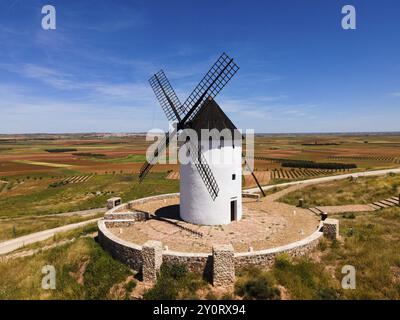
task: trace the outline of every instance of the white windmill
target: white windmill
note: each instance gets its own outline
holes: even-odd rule
[[[188,151],[191,161],[187,163],[180,163],[180,217],[185,221],[196,224],[207,225],[222,225],[241,219],[242,213],[242,160],[241,135],[239,134],[240,139],[233,139],[239,135],[236,127],[214,100],[216,96],[239,69],[232,59],[223,53],[182,105],[179,100],[162,70],[151,77],[149,81],[168,119],[177,122],[176,127],[172,132],[168,132],[154,153],[152,158],[142,166],[139,176],[141,182],[152,167],[158,160],[159,156],[168,146],[171,140],[176,138],[179,131],[182,135],[188,128],[196,131],[200,141],[186,141],[185,145]],[[208,138],[202,140],[202,129],[230,133],[231,139],[220,138],[216,141]],[[253,176],[263,195],[264,193],[252,171]]]

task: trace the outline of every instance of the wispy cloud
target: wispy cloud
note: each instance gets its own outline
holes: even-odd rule
[[[253,119],[254,121],[267,120],[300,119],[315,119],[316,117],[313,111],[318,106],[313,104],[293,104],[287,101],[288,96],[284,95],[280,95],[278,96],[265,96],[255,97],[248,99],[225,99],[222,106],[224,110],[235,118],[239,120],[243,117],[247,118],[249,120]]]
[[[0,94],[2,98],[0,102],[0,109],[2,113],[2,125],[0,129],[0,133],[45,132],[72,132],[95,131],[99,132],[132,131],[145,131],[155,127],[166,128],[167,122],[154,102],[146,101],[147,95],[140,97],[140,88],[136,88],[135,100],[130,100],[125,104],[120,96],[126,94],[124,88],[100,86],[96,89],[103,92],[92,99],[86,96],[79,100],[73,99],[59,99],[55,100],[45,94],[42,95],[28,87],[7,85],[0,82]],[[112,96],[119,96],[114,101]]]
[[[131,82],[124,82],[120,83],[95,81],[96,82],[79,81],[72,75],[50,68],[33,64],[13,65],[1,64],[0,68],[19,74],[20,76],[38,81],[59,90],[66,91],[77,90],[84,91],[83,94],[92,98],[96,95],[98,99],[105,98],[116,98],[126,100],[151,102],[152,94],[150,87],[147,84]]]

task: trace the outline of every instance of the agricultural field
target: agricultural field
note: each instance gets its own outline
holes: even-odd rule
[[[100,215],[82,216],[64,213],[104,207],[107,199],[114,196],[121,196],[123,201],[157,194],[179,191],[179,169],[177,165],[157,164],[141,185],[138,181],[137,174],[144,160],[148,145],[143,136],[75,135],[21,136],[0,136],[0,242],[30,233],[91,219]],[[180,278],[175,280],[174,269],[165,269],[166,276],[151,290],[139,293],[145,298],[184,298],[287,299],[399,298],[397,284],[392,278],[398,274],[399,258],[392,249],[398,239],[398,208],[389,208],[377,213],[359,213],[355,216],[340,215],[342,243],[323,242],[309,258],[290,259],[281,256],[271,270],[239,270],[235,290],[231,295],[220,296],[199,275],[187,273],[178,266]],[[13,254],[18,255],[30,250],[40,250],[33,255],[0,262],[0,271],[4,276],[0,282],[0,297],[8,299],[49,298],[74,299],[133,299],[137,297],[137,281],[134,274],[124,265],[112,259],[92,238],[96,228],[95,224],[16,250]],[[399,167],[400,151],[400,135],[308,135],[258,135],[255,142],[255,176],[265,185],[361,171]],[[367,203],[399,193],[400,175],[388,176],[342,180],[304,188],[285,195],[279,200],[296,206],[300,196],[309,206],[361,203]],[[350,258],[359,269],[365,268],[358,261],[372,265],[372,269],[362,273],[360,280],[366,283],[358,293],[343,292],[334,277],[340,278],[340,266],[336,263],[338,259],[347,262]],[[54,264],[63,271],[60,277],[63,287],[46,295],[36,286],[41,275],[39,265]],[[254,187],[251,175],[243,176],[244,187]],[[362,252],[362,259],[354,257],[354,252]],[[384,245],[383,241],[393,241],[393,246]],[[380,289],[380,282],[385,286],[385,292]],[[373,277],[380,273],[379,281]],[[279,190],[273,187],[268,193]]]
[[[126,138],[107,138],[76,135],[46,136],[0,136],[0,240],[6,240],[18,237],[26,234],[94,218],[96,216],[79,214],[83,210],[98,208],[104,208],[107,199],[113,196],[119,196],[126,200],[161,193],[176,192],[178,188],[178,182],[164,179],[171,166],[165,165],[157,166],[144,182],[139,187],[137,179],[137,173],[145,158],[145,152],[148,144],[142,136]],[[66,217],[60,214],[69,212],[78,213]]]
[[[34,135],[0,136],[0,217],[43,215],[102,207],[109,196],[120,196],[125,199],[165,192],[173,192],[178,191],[179,169],[177,164],[157,164],[142,185],[138,188],[137,173],[145,159],[146,150],[151,142],[146,141],[144,135],[137,135],[76,134],[72,135]],[[271,184],[360,171],[397,167],[400,156],[400,135],[352,135],[257,135],[255,141],[255,175],[262,184]],[[248,175],[243,178],[245,188],[254,186],[252,176]]]
[[[151,142],[146,140],[144,135],[77,134],[48,135],[0,135],[0,219],[4,219],[5,234],[2,238],[11,238],[25,233],[29,230],[39,231],[50,225],[60,226],[71,221],[60,217],[53,221],[45,223],[32,222],[31,229],[25,229],[31,220],[37,217],[104,207],[107,199],[113,196],[119,196],[126,200],[163,193],[177,192],[179,188],[179,167],[175,164],[157,164],[143,183],[139,185],[137,174],[144,161],[147,148]],[[255,174],[260,183],[264,185],[369,170],[398,167],[400,156],[400,135],[257,135],[255,141]],[[250,174],[243,177],[243,187],[252,187],[256,184]],[[24,222],[21,218],[29,219]]]

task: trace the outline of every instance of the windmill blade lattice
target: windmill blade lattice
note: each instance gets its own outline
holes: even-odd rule
[[[173,121],[179,121],[183,118],[185,113],[185,109],[183,108],[179,99],[174,91],[163,70],[160,70],[149,79],[149,82],[168,120]]]
[[[178,121],[177,127],[172,134],[167,134],[164,140],[160,142],[159,146],[149,161],[144,164],[140,170],[139,176],[140,182],[144,179],[152,167],[158,160],[160,154],[168,147],[171,137],[176,135],[178,131],[190,126],[192,121],[198,113],[200,109],[218,94],[226,85],[239,69],[239,68],[227,54],[223,53],[214,64],[182,105],[162,69],[149,79],[150,84],[169,121]],[[200,175],[209,193],[213,200],[218,196],[219,188],[215,178],[200,148],[192,143],[188,144],[193,163]]]
[[[174,131],[166,133],[165,136],[160,142],[151,157],[151,158],[146,161],[141,168],[139,172],[139,180],[142,181],[146,176],[150,170],[158,161],[160,156],[168,147],[171,140],[172,139],[174,139],[177,133],[176,128]]]
[[[204,101],[208,100],[208,98],[214,98],[224,87],[239,69],[235,62],[227,55],[223,53],[214,64],[186,100],[182,106],[186,113],[185,117],[183,118],[183,122],[189,121],[193,119],[202,105]]]

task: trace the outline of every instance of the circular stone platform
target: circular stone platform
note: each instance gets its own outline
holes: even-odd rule
[[[140,246],[149,240],[158,240],[171,251],[191,253],[211,253],[213,245],[220,244],[232,244],[236,252],[248,252],[251,248],[255,251],[264,250],[287,245],[307,238],[316,232],[320,223],[320,219],[309,211],[273,201],[267,197],[259,200],[248,198],[243,198],[243,220],[233,222],[227,225],[215,226],[203,226],[191,224],[183,221],[179,218],[179,194],[160,196],[134,201],[111,210],[116,215],[122,215],[132,213],[144,213],[148,219],[125,224],[109,223],[106,228],[116,237],[124,241]]]

